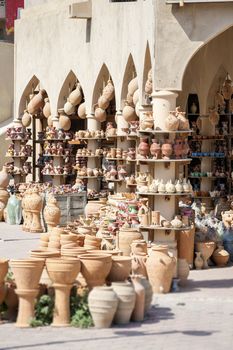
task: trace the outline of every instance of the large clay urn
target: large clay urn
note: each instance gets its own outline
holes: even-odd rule
[[[44,100],[46,96],[46,91],[44,90],[40,90],[38,94],[34,95],[30,101],[27,107],[28,112],[33,115],[34,114],[41,108],[43,108],[44,104]]]
[[[129,277],[131,270],[131,262],[132,258],[131,257],[121,256],[112,256],[112,266],[109,274],[107,278],[108,281],[111,282],[119,282],[123,281],[123,282]]]
[[[53,283],[53,286],[55,290],[55,305],[54,310],[53,321],[52,325],[62,327],[69,326],[70,322],[70,291],[77,276],[80,271],[80,260],[77,258],[52,258],[46,260],[46,266],[48,274]]]
[[[32,191],[32,194],[28,197],[27,202],[28,207],[30,211],[32,214],[32,221],[30,227],[30,232],[35,233],[39,233],[43,232],[43,229],[41,225],[40,213],[41,213],[43,203],[42,198],[39,194],[39,190],[36,188],[35,187]]]
[[[8,187],[10,178],[7,171],[7,167],[5,166],[4,165],[0,173],[0,189],[4,189]]]
[[[223,246],[219,245],[217,249],[214,252],[212,256],[212,259],[217,266],[218,267],[222,267],[226,266],[229,260],[230,254],[225,250],[224,250]]]
[[[108,328],[111,326],[118,304],[118,298],[112,287],[103,286],[99,286],[94,288],[88,295],[88,303],[95,327],[98,328]]]
[[[16,325],[18,327],[29,327],[31,321],[34,316],[34,309],[35,299],[38,293],[39,289],[39,281],[43,270],[44,264],[44,259],[38,259],[28,258],[30,259],[10,260],[10,266],[14,276],[17,288],[16,293],[19,298],[19,307]]]
[[[119,248],[123,253],[124,256],[129,256],[131,252],[131,244],[134,240],[138,240],[143,238],[142,234],[137,229],[133,228],[121,228],[119,231]]]
[[[64,130],[67,131],[70,129],[71,125],[71,120],[67,115],[61,114],[59,118],[59,127]]]
[[[107,84],[103,90],[103,96],[110,101],[113,99],[114,95],[114,90],[115,92],[114,86],[110,78],[107,83]]]
[[[6,275],[8,271],[8,260],[6,259],[0,259],[0,306],[4,300],[4,299],[6,295],[6,289],[4,285],[4,280]]]
[[[87,254],[83,254],[78,257],[80,257],[81,265],[81,272],[86,281],[87,284],[89,288],[92,288],[98,286],[104,285],[107,277],[111,269],[112,263],[112,257],[109,255],[103,253],[103,255],[99,254],[93,254],[89,253]]]
[[[45,103],[45,104],[43,108],[43,115],[47,118],[49,118],[50,114],[51,116],[51,111],[49,99],[47,98],[46,97],[44,101]]]
[[[29,127],[31,123],[32,117],[27,111],[28,110],[25,110],[23,115],[22,118],[21,122],[22,120],[22,125],[25,127]]]
[[[168,252],[168,246],[162,245],[156,245],[152,247],[152,248],[149,256],[146,263],[148,277],[154,293],[167,293],[170,291],[172,280],[174,270],[176,262],[175,263],[175,258],[171,257]]]
[[[78,115],[80,119],[85,119],[86,117],[86,107],[85,102],[84,102],[80,104],[78,108]]]
[[[107,115],[105,110],[99,107],[95,109],[95,119],[100,122],[102,122],[106,121]]]
[[[82,100],[82,94],[80,86],[80,84],[78,84],[76,88],[71,92],[68,98],[68,100],[71,104],[75,106],[79,104]]]
[[[150,152],[154,160],[155,159],[159,159],[160,157],[161,152],[161,148],[160,144],[157,139],[152,139],[152,143],[150,147]]]
[[[144,320],[145,308],[145,289],[141,282],[141,276],[139,275],[132,275],[131,278],[135,290],[136,296],[136,297],[134,309],[132,315],[132,320],[138,322],[140,322]]]
[[[202,257],[204,262],[204,266],[203,267],[204,269],[208,269],[209,268],[208,263],[208,259],[210,258],[214,251],[215,247],[215,242],[209,241],[207,242],[197,242],[195,243],[195,247],[197,252],[201,252]]]
[[[147,158],[148,154],[149,154],[150,148],[148,143],[148,139],[146,138],[141,138],[140,141],[140,143],[138,147],[138,152],[141,157],[146,158]]]
[[[169,140],[165,140],[165,144],[164,142],[161,148],[162,152],[162,158],[165,159],[170,159],[173,152],[173,150],[171,142]]]
[[[119,324],[126,324],[130,322],[130,320],[135,304],[136,299],[136,295],[134,287],[132,283],[126,282],[113,282],[112,286],[114,290],[117,295],[119,301],[117,309],[115,315],[114,319],[114,323]]]
[[[56,198],[52,196],[49,196],[48,200],[43,212],[45,221],[47,225],[48,231],[49,231],[54,227],[55,227],[59,224],[61,215],[61,212],[57,202]]]

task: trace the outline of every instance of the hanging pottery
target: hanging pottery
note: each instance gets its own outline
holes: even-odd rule
[[[75,90],[73,90],[70,94],[68,98],[68,101],[74,106],[79,105],[82,100],[82,93],[80,88],[80,84],[78,84]]]
[[[29,127],[31,123],[32,117],[25,109],[23,116],[22,117],[22,125],[25,127]]]
[[[98,108],[95,109],[95,117],[97,121],[102,122],[106,121],[107,115],[106,116],[106,111],[103,109],[98,107]]]
[[[147,95],[151,95],[153,90],[153,88],[152,81],[151,83],[148,79],[145,84],[145,92]]]
[[[69,117],[65,115],[60,115],[59,120],[59,127],[64,130],[67,131],[70,129],[71,125],[71,121]]]
[[[107,84],[103,90],[103,96],[110,101],[114,98],[114,90],[115,92],[114,86],[111,80],[112,79],[109,79]]]
[[[139,102],[137,102],[135,108],[135,112],[138,118],[140,115],[140,106]]]
[[[147,75],[148,81],[152,82],[153,81],[152,76],[152,67],[148,72],[148,77]]]
[[[98,106],[103,109],[106,110],[108,107],[110,103],[108,99],[104,96],[103,95],[99,97],[98,102]]]
[[[86,109],[85,102],[84,102],[80,104],[78,108],[78,114],[79,118],[84,119],[86,119]]]
[[[44,99],[46,96],[46,91],[44,90],[40,90],[38,94],[34,95],[34,96],[30,101],[27,107],[27,109],[30,114],[34,114],[41,108],[43,108],[44,104]]]
[[[133,98],[133,96],[131,94],[127,93],[126,101],[128,105],[132,106],[133,107],[134,107]]]
[[[139,89],[138,89],[134,92],[133,97],[133,102],[135,106],[136,106],[136,105],[139,100]]]
[[[174,131],[178,130],[179,125],[179,121],[176,116],[176,112],[175,111],[171,111],[165,120],[165,124],[166,130],[170,131]]]
[[[72,115],[75,111],[75,106],[68,101],[67,101],[64,106],[64,110],[65,114],[70,115]]]
[[[214,252],[212,256],[212,259],[214,262],[218,267],[222,267],[226,266],[229,260],[230,255],[229,254],[226,250],[223,249],[223,246],[219,245],[217,249]]]
[[[133,96],[133,95],[138,88],[138,80],[136,76],[135,78],[130,81],[128,85],[128,93]]]
[[[127,123],[128,122],[129,122],[137,120],[137,116],[135,112],[135,109],[126,102],[126,104],[124,108],[123,109],[122,115]]]
[[[43,108],[43,115],[47,118],[51,115],[51,111],[49,99],[47,98],[44,99],[45,104]]]

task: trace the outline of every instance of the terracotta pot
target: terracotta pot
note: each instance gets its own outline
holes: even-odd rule
[[[74,114],[75,110],[75,106],[68,101],[67,101],[64,106],[64,111],[66,115],[70,115]]]
[[[122,253],[118,250],[104,250],[106,249],[102,250],[100,249],[98,250],[88,250],[87,253],[96,254],[106,254],[112,256],[120,256],[121,254]]]
[[[53,125],[53,117],[51,116],[49,116],[47,120],[47,123],[49,127],[52,127]]]
[[[183,154],[183,140],[180,138],[176,138],[178,139],[175,139],[174,147],[172,148],[174,148],[174,152],[177,159],[178,159],[182,158]]]
[[[109,79],[107,84],[103,90],[103,96],[109,100],[110,102],[114,97],[114,90],[115,92],[114,86],[111,80],[112,79]]]
[[[132,257],[132,273],[134,274],[138,274],[147,277],[147,272],[146,265],[147,257],[148,259],[147,253],[143,253],[143,252],[141,253],[133,254]]]
[[[85,207],[85,215],[88,216],[97,214],[102,207],[106,206],[106,202],[100,201],[89,201]]]
[[[149,146],[147,138],[141,138],[140,141],[140,143],[138,147],[138,152],[142,158],[143,157],[146,158],[149,154],[150,147]]]
[[[201,252],[194,252],[196,253],[196,257],[194,261],[195,268],[198,270],[202,269],[204,265],[204,262],[201,256]]]
[[[131,252],[131,243],[135,240],[142,239],[143,237],[141,233],[142,232],[137,231],[137,229],[133,228],[121,228],[119,231],[119,248],[123,253],[124,256],[129,256]]]
[[[166,130],[170,131],[174,131],[178,130],[179,125],[179,121],[176,116],[176,112],[170,112],[168,116],[165,121],[165,124]]]
[[[129,277],[131,270],[131,257],[117,256],[112,256],[112,266],[109,274],[107,278],[108,281],[113,282],[119,282],[124,281]]]
[[[229,254],[226,250],[224,250],[223,246],[219,245],[217,249],[214,252],[212,256],[212,259],[214,262],[218,267],[222,267],[226,266],[229,260],[230,255]]]
[[[134,92],[133,97],[133,102],[136,107],[137,102],[138,104],[139,98],[139,89],[138,89]]]
[[[161,149],[162,151],[163,160],[164,159],[170,159],[173,152],[172,144],[171,144],[169,140],[166,140],[164,144],[163,144]]]
[[[152,287],[150,283],[146,277],[142,277],[141,275],[141,283],[143,286],[145,290],[145,306],[144,315],[146,315],[149,310],[151,306],[151,304],[153,297],[153,292]]]
[[[86,234],[92,235],[93,231],[93,228],[90,226],[79,226],[77,230],[79,234],[87,235]]]
[[[145,289],[141,283],[141,276],[139,275],[132,275],[131,278],[135,291],[136,295],[136,299],[134,308],[131,319],[134,321],[139,322],[143,321],[144,320],[145,306]]]
[[[132,254],[136,255],[141,253],[146,253],[147,255],[147,244],[145,240],[134,240],[131,244],[131,248]]]
[[[169,256],[168,250],[168,246],[158,245],[152,246],[151,252],[147,260],[146,264],[148,277],[153,289],[153,293],[167,293],[170,291],[172,280],[174,269],[176,264],[175,259]]]
[[[98,108],[95,109],[95,117],[97,121],[102,122],[106,121],[107,115],[106,116],[106,111],[103,109],[98,107]]]
[[[189,266],[186,260],[184,259],[178,259],[178,277],[180,280],[180,285],[185,284],[186,280],[187,281],[189,273]]]
[[[179,233],[177,236],[177,237],[178,257],[182,259],[186,259],[189,265],[193,266],[194,252],[194,242],[195,228],[194,226],[189,230],[179,231]]]
[[[134,78],[129,82],[128,87],[128,93],[133,96],[135,92],[138,88],[138,80],[136,76],[135,78]]]
[[[39,192],[37,188],[35,188],[34,190],[33,188],[31,195],[28,196],[27,203],[29,209],[28,209],[32,214],[32,220],[30,226],[30,232],[40,233],[43,232],[43,227],[42,229],[41,222],[40,213],[42,209],[43,201],[42,203],[42,198],[39,194]]]
[[[16,287],[7,282],[6,285],[7,290],[6,295],[4,301],[7,306],[7,311],[6,318],[11,321],[15,321],[17,316],[18,306],[18,299],[17,295],[15,291]]]
[[[152,139],[152,143],[150,147],[150,152],[153,158],[155,159],[159,159],[160,157],[161,152],[161,148],[160,143],[156,140],[158,139]]]
[[[117,295],[118,299],[119,300],[117,309],[115,314],[114,321],[115,324],[126,324],[130,322],[130,320],[135,304],[136,299],[136,295],[135,290],[132,284],[133,283],[125,282],[113,282],[112,285],[113,289]]]
[[[0,174],[0,189],[4,189],[7,188],[8,184],[9,186],[9,182],[10,178],[9,175],[7,171],[7,167],[5,166],[3,166],[1,171]]]
[[[122,113],[122,115],[126,122],[129,122],[127,123],[134,121],[138,119],[138,118],[135,112],[135,108],[131,106],[127,103],[124,107]]]
[[[106,110],[109,106],[110,102],[106,97],[102,96],[100,96],[98,100],[98,105],[101,109]]]
[[[87,283],[88,287],[92,288],[96,286],[100,286],[104,284],[107,277],[111,269],[112,264],[112,260],[111,256],[102,254],[104,255],[96,254],[98,255],[90,254],[82,254],[84,255],[80,255],[81,267],[81,272]]]
[[[76,88],[71,92],[68,98],[68,100],[71,104],[75,106],[79,104],[82,100],[82,94],[79,83]]]
[[[50,234],[46,232],[45,233],[41,233],[40,236],[40,241],[48,242],[49,240]]]
[[[66,131],[68,131],[70,129],[71,125],[71,120],[68,116],[64,115],[60,115],[59,120],[59,127],[65,130]]]
[[[145,84],[145,92],[147,95],[151,95],[153,90],[153,85],[151,81],[147,80]]]
[[[195,243],[196,252],[197,251],[201,252],[202,257],[204,262],[204,264],[203,268],[207,269],[209,268],[208,263],[208,259],[210,258],[214,251],[215,247],[215,242],[211,242],[212,241],[208,242],[199,242]]]
[[[0,203],[1,201],[4,205],[5,206],[6,206],[9,198],[9,192],[8,194],[7,190],[0,188]]]
[[[177,116],[178,121],[179,119],[179,124],[178,129],[181,130],[188,130],[190,129],[189,120],[185,117],[186,113],[184,112],[179,112]]]
[[[78,237],[78,235],[76,234],[71,233],[67,234],[61,234],[60,237],[61,241],[68,243],[75,242],[77,241]]]
[[[25,127],[29,127],[31,123],[32,117],[27,111],[25,111],[22,117],[22,125]]]
[[[61,212],[57,202],[56,198],[52,196],[50,196],[47,201],[46,205],[43,212],[45,221],[47,225],[49,231],[54,227],[55,227],[59,224],[61,215]]]
[[[80,260],[77,258],[53,258],[46,260],[46,266],[48,274],[53,283],[55,290],[55,303],[53,319],[53,326],[57,326],[62,327],[70,325],[70,291],[75,280],[77,276],[80,271]]]
[[[60,257],[60,251],[58,250],[51,251],[45,250],[47,251],[39,250],[31,250],[30,253],[30,257],[33,258],[45,259],[50,258],[55,258]],[[51,286],[51,280],[49,277],[45,265],[40,279],[40,284],[44,284],[48,286]]]
[[[70,257],[77,257],[82,254],[86,254],[87,252],[85,248],[83,247],[78,247],[76,248],[62,248],[61,251],[61,256]]]
[[[44,90],[40,90],[38,94],[34,95],[34,96],[30,101],[27,107],[28,112],[33,115],[34,114],[41,108],[43,108],[44,104],[44,100],[46,96],[46,91]]]
[[[86,119],[86,107],[85,102],[84,102],[80,104],[78,108],[78,114],[79,118],[84,119]]]
[[[88,298],[88,303],[95,327],[98,328],[108,328],[111,326],[118,304],[118,298],[112,287],[107,287],[96,287],[89,293]]]
[[[44,103],[45,101],[45,104],[43,108],[43,115],[47,118],[49,118],[51,116],[51,112],[50,103],[48,98],[45,98]]]

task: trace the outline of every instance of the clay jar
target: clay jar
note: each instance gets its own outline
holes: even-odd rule
[[[108,328],[111,326],[118,304],[118,298],[112,287],[101,286],[103,287],[96,287],[89,293],[88,298],[88,303],[95,327],[98,328]]]
[[[131,243],[135,240],[142,239],[143,237],[141,233],[142,232],[137,231],[137,229],[133,228],[123,228],[119,230],[119,248],[123,253],[124,256],[129,256],[131,252]]]
[[[143,158],[147,158],[148,154],[149,154],[149,150],[150,150],[148,142],[147,143],[148,139],[146,138],[141,138],[140,141],[140,143],[138,147],[138,151],[139,155]]]
[[[186,260],[184,259],[178,259],[178,278],[180,279],[180,283],[181,285],[185,284],[186,280],[187,281],[189,273],[189,266]]]
[[[103,253],[103,255],[99,254],[97,255],[89,253],[88,254],[84,254],[80,255],[81,267],[81,272],[86,281],[87,284],[89,288],[91,288],[105,284],[105,281],[111,269],[112,263],[112,257],[109,255]]]
[[[173,150],[171,142],[167,139],[166,141],[165,139],[165,143],[162,146],[161,151],[162,149],[162,158],[165,159],[170,159],[173,152]]]
[[[147,244],[145,240],[134,240],[131,244],[131,248],[132,254],[138,255],[137,254],[143,253],[147,254]]]
[[[136,76],[135,78],[134,78],[129,82],[128,87],[128,93],[132,96],[133,96],[135,92],[138,88],[138,80]]]
[[[124,281],[129,277],[131,270],[131,261],[132,261],[131,257],[119,256],[112,256],[112,264],[110,272],[107,278],[108,281],[111,282],[117,282]]]
[[[8,260],[6,259],[0,259],[0,303],[1,305],[5,297],[6,293],[6,289],[4,285],[4,280],[6,275],[8,271]]]
[[[172,111],[172,113],[171,111],[165,121],[165,124],[166,130],[170,131],[174,131],[178,130],[179,125],[179,121],[176,116],[176,112],[174,111]]]
[[[71,120],[67,115],[61,114],[59,118],[59,127],[64,130],[67,131],[70,129],[71,125]]]
[[[35,297],[37,296],[39,289],[39,282],[42,272],[44,265],[44,259],[29,259],[11,260],[10,262],[10,266],[14,276],[17,288],[16,293],[19,298],[19,307],[16,325],[18,327],[29,327],[30,322],[34,315],[34,309]]]
[[[125,105],[122,112],[122,115],[126,122],[129,122],[127,123],[137,120],[138,117],[137,116],[135,112],[135,108],[130,105],[126,102],[125,101]]]
[[[219,245],[217,249],[214,252],[212,256],[212,259],[217,266],[218,267],[222,267],[226,266],[229,260],[229,253],[225,250],[224,250],[223,246]]]
[[[31,123],[32,116],[26,111],[24,111],[24,113],[22,117],[22,125],[25,127],[29,127]]]
[[[106,97],[102,96],[100,96],[98,100],[98,105],[101,109],[106,110],[108,107],[110,103],[110,102]]]
[[[114,95],[114,90],[115,92],[114,86],[110,78],[107,83],[107,84],[103,90],[103,96],[110,101],[113,99]]]
[[[139,253],[132,255],[132,273],[135,274],[139,274],[145,277],[147,277],[147,275],[146,262],[148,257],[146,253],[140,252],[142,253]]]
[[[81,102],[82,98],[82,94],[79,83],[76,88],[71,92],[68,98],[68,100],[71,104],[75,106],[79,104]]]
[[[157,139],[152,139],[152,143],[150,147],[150,152],[154,160],[155,159],[159,159],[160,157],[161,152],[161,148],[160,144]]]
[[[75,107],[71,102],[67,101],[64,106],[64,111],[66,115],[72,115],[75,111]]]
[[[106,205],[106,200],[105,202],[100,200],[98,201],[89,201],[85,207],[85,215],[87,216],[94,215],[98,213],[100,209]]]
[[[39,109],[39,108],[43,108],[44,104],[44,99],[46,95],[46,91],[44,90],[40,90],[38,94],[34,95],[30,101],[27,107],[29,113],[31,114],[35,114]]]
[[[53,287],[55,288],[55,303],[53,320],[52,326],[68,326],[70,322],[70,291],[75,280],[80,270],[80,263],[79,259],[75,258],[52,258],[46,260],[46,268],[49,276],[53,283]]]
[[[84,102],[80,104],[78,108],[78,117],[81,119],[85,119],[86,117],[86,107],[85,102]]]
[[[100,122],[104,122],[106,120],[107,114],[106,116],[106,111],[103,109],[98,107],[98,108],[95,109],[95,119]]]
[[[139,322],[143,321],[144,317],[145,307],[145,289],[141,283],[141,276],[139,275],[132,275],[131,278],[135,291],[136,295],[136,299],[134,308],[131,319],[134,321]]]
[[[119,301],[117,309],[115,315],[114,319],[114,323],[119,324],[125,324],[129,323],[135,304],[136,298],[136,294],[133,286],[132,283],[126,282],[113,282],[112,285],[113,289],[117,295]]]
[[[208,263],[208,259],[210,258],[214,251],[215,247],[215,242],[211,242],[212,241],[208,242],[197,242],[195,245],[196,251],[202,252],[201,253],[204,263],[203,268],[207,269],[209,268]]]
[[[177,159],[178,159],[182,158],[183,154],[183,140],[181,138],[177,138],[176,140],[175,138],[174,151],[175,155]]]
[[[174,258],[170,257],[168,251],[168,246],[162,245],[156,245],[152,247],[151,252],[147,260],[146,264],[149,281],[152,286],[154,293],[167,293],[170,291],[172,280],[174,268],[176,263]]]
[[[145,290],[145,307],[144,314],[146,315],[149,310],[151,306],[151,304],[153,297],[153,292],[152,287],[150,283],[146,277],[142,277],[141,275],[141,283],[143,286]]]
[[[201,256],[201,253],[200,252],[196,252],[196,257],[194,261],[195,268],[198,270],[202,269],[204,264],[204,262]]]
[[[178,112],[177,119],[179,120],[179,124],[178,129],[181,130],[189,130],[190,126],[189,125],[189,120],[185,117],[186,113],[184,112]]]
[[[47,225],[49,231],[54,227],[55,227],[59,224],[60,220],[61,214],[60,208],[58,206],[57,201],[54,196],[49,196],[48,200],[43,212],[45,221]]]

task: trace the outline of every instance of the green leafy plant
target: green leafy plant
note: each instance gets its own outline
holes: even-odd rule
[[[71,292],[70,304],[71,320],[71,325],[75,327],[84,328],[88,328],[92,326],[93,326],[93,321],[89,310],[88,303],[88,292],[89,291],[85,290],[80,293],[77,293],[77,289],[74,287]]]
[[[53,317],[54,301],[54,297],[49,295],[42,295],[38,300],[35,307],[35,316],[31,321],[30,323],[31,327],[35,327],[46,326],[50,325],[52,322]]]

